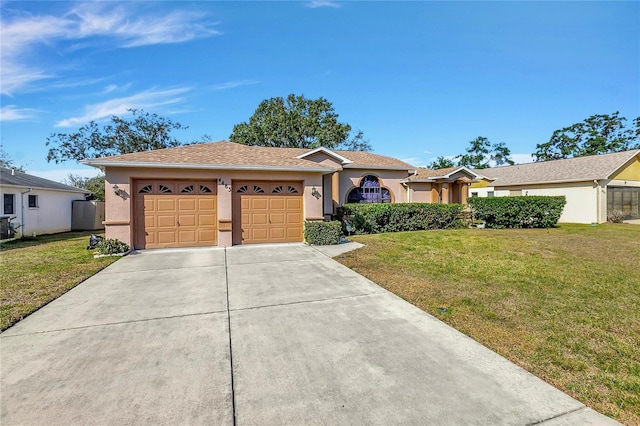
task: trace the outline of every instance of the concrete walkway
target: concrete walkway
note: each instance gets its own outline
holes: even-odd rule
[[[319,249],[301,245],[281,245],[206,249],[146,251],[123,258],[0,335],[1,425],[136,424],[278,425],[325,424],[420,424],[597,425],[616,424],[446,325],[334,261]]]

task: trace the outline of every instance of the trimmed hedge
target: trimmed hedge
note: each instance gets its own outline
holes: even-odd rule
[[[340,239],[342,232],[342,224],[338,221],[325,222],[317,221],[305,221],[304,236],[306,242],[313,245],[336,245],[340,243]]]
[[[473,211],[475,219],[483,220],[488,228],[548,228],[556,226],[566,203],[566,196],[516,196],[512,197],[495,197],[481,198],[477,197],[469,198],[468,202]]]
[[[461,217],[463,206],[459,204],[400,203],[382,204],[346,204],[339,208],[338,215],[343,224],[346,231],[357,234],[372,234],[388,232],[457,228],[464,226]]]

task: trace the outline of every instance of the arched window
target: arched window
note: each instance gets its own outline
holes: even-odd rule
[[[348,195],[347,203],[391,203],[391,195],[389,190],[380,186],[380,182],[376,176],[368,175],[361,179],[360,186],[351,190]]]

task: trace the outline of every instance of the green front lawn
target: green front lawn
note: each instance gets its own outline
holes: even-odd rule
[[[563,225],[554,229],[505,230],[471,229],[395,233],[352,237],[356,241],[366,244],[365,248],[339,256],[339,261],[408,301],[452,326],[595,409],[627,424],[640,424],[640,225]]]
[[[18,240],[1,243],[0,248],[0,275],[1,279],[0,294],[0,330],[4,330],[34,311],[53,300],[105,267],[118,259],[117,257],[93,258],[94,251],[86,250],[89,240],[90,232],[70,232],[68,233],[41,236],[34,239]]]

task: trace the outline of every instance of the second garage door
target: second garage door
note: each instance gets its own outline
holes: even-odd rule
[[[282,242],[303,242],[303,207],[302,186],[301,182],[237,181],[233,184],[233,244],[273,243]]]

